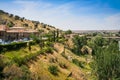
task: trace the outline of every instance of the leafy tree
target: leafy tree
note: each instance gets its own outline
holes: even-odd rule
[[[110,43],[108,39],[105,39],[101,36],[96,36],[92,38],[88,40],[87,39],[87,44],[91,49],[92,47],[93,52],[92,50],[93,53],[92,54],[94,55],[97,49],[97,48],[106,46]]]
[[[2,10],[0,10],[0,14],[4,14],[5,12]]]
[[[120,80],[120,75],[119,77],[120,73],[120,56],[119,58],[120,54],[120,51],[119,53],[117,43],[113,43],[108,46],[110,47],[102,48],[98,48],[96,52],[96,54],[94,58],[94,63],[93,61],[94,65],[92,67],[95,72],[95,73],[98,78],[98,80]]]
[[[20,18],[20,17],[16,15],[15,18],[15,20],[19,20]]]
[[[39,38],[33,34],[30,35],[30,36],[33,40],[34,41],[37,43],[40,43],[40,38]]]
[[[59,30],[57,28],[56,37],[56,41],[58,41],[59,37]]]
[[[94,31],[93,36],[96,36],[97,34],[97,32],[95,32]]]
[[[74,37],[73,40],[74,45],[73,52],[78,55],[82,54],[81,53],[81,50],[82,46],[86,45],[87,44],[87,40],[85,36],[81,37],[79,37],[78,35]]]
[[[12,27],[15,25],[12,21],[11,21],[7,23],[7,26]]]
[[[56,34],[54,29],[53,34],[53,40],[55,43],[56,39]]]
[[[71,30],[67,30],[66,32],[65,30],[65,34],[71,34],[73,32]]]
[[[8,16],[12,18],[13,16],[13,14],[11,14]]]

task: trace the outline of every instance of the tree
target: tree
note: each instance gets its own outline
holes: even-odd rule
[[[86,45],[87,44],[87,40],[85,36],[79,37],[78,35],[74,37],[73,40],[74,45],[73,52],[78,55],[82,54],[81,53],[81,50],[82,46]]]
[[[5,12],[2,10],[0,10],[0,14],[4,14]]]
[[[15,18],[15,20],[19,20],[20,18],[20,17],[16,15]]]
[[[59,30],[57,28],[57,30],[56,34],[57,32],[56,37],[56,41],[58,41],[59,37]]]
[[[13,16],[13,14],[11,14],[8,16],[12,18]]]
[[[11,21],[7,23],[7,26],[12,27],[15,25],[12,21]]]
[[[92,54],[94,55],[97,49],[97,48],[106,46],[110,43],[108,39],[105,39],[101,36],[96,36],[92,38],[87,41],[87,45],[91,48],[92,48],[93,52],[92,50],[93,53]]]
[[[98,80],[120,80],[120,75],[119,77],[120,73],[120,56],[119,58],[120,54],[118,50],[118,47],[116,43],[113,43],[108,46],[110,47],[101,48],[97,49],[96,54],[94,57],[94,62],[93,63],[94,65],[92,67],[95,72],[96,76],[97,76]]]
[[[54,29],[53,34],[53,40],[55,43],[56,39],[56,33]]]
[[[65,30],[65,34],[71,34],[73,32],[71,30],[67,30],[66,32]]]

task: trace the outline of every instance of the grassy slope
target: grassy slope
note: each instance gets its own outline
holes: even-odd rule
[[[39,46],[37,45],[32,45],[31,47],[31,51],[28,50],[28,47],[20,49],[20,50],[9,51],[4,53],[4,56],[10,59],[11,61],[13,57],[15,57],[19,58],[20,57],[24,57],[26,55],[33,54],[37,52],[38,50],[39,52]]]
[[[54,47],[56,48],[58,52],[56,52],[55,50],[53,54],[48,54],[39,56],[37,61],[35,62],[34,63],[34,64],[29,63],[29,65],[31,72],[35,74],[40,77],[42,77],[42,80],[46,80],[46,79],[51,80],[65,80],[70,73],[72,72],[72,76],[67,79],[70,80],[83,80],[88,79],[86,80],[91,80],[89,75],[86,74],[89,70],[90,72],[89,68],[85,67],[87,68],[83,69],[77,66],[67,59],[65,59],[62,55],[61,57],[61,53],[63,50],[63,45],[58,43],[56,43]],[[57,76],[52,75],[48,70],[48,66],[50,65],[54,65],[58,66],[58,67],[60,71],[59,70],[59,75]],[[79,57],[73,54],[73,53],[66,49],[67,56],[70,55],[77,59],[82,60],[80,61],[85,61],[85,58],[83,57]],[[66,69],[64,69],[59,66],[60,63],[63,63],[67,65],[69,67]],[[57,59],[57,61],[53,63],[51,62],[50,61],[51,58]],[[90,67],[87,65],[86,65],[86,66]],[[45,76],[45,79],[44,78]]]
[[[34,77],[39,77],[43,79],[41,80],[66,80],[64,79],[73,80],[83,80],[87,79],[88,80],[93,80],[89,78],[93,78],[88,74],[87,73],[91,71],[89,67],[89,65],[85,65],[85,68],[81,68],[76,65],[72,63],[73,62],[69,60],[64,58],[61,54],[63,51],[63,45],[59,43],[55,43],[54,48],[58,51],[56,52],[55,50],[53,54],[50,54],[46,53],[46,55],[41,55],[37,57],[37,60],[28,62],[27,64],[29,68],[29,70],[33,73],[31,74],[36,76]],[[15,51],[5,52],[4,55],[10,59],[12,59],[14,57],[24,57],[26,55],[33,54],[38,51],[39,51],[39,46],[37,45],[33,45],[32,48],[31,52],[27,50],[29,49],[27,48],[23,48],[19,50]],[[84,56],[80,57],[75,55],[70,51],[68,49],[64,50],[66,51],[65,54],[67,56],[72,56],[72,58],[77,59],[80,61],[81,61],[85,62],[85,58]],[[48,68],[50,65],[54,65],[58,66],[59,72],[58,71],[58,76],[55,76],[51,74],[48,70]],[[65,68],[61,68],[59,64],[62,63],[66,65],[67,66],[66,70]],[[51,59],[58,59],[54,62],[50,62]],[[67,78],[67,77],[72,71],[72,76]]]

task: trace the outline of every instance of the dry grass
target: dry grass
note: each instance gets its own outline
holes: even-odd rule
[[[46,52],[46,55],[40,55],[38,60],[36,60],[38,61],[33,63],[35,64],[31,64],[30,62],[29,68],[30,66],[30,71],[33,73],[38,74],[36,75],[41,77],[44,76],[48,76],[46,77],[50,79],[47,80],[63,80],[67,79],[67,77],[72,71],[72,73],[71,77],[68,77],[68,80],[83,80],[85,79],[85,75],[81,69],[70,61],[61,56],[61,54],[60,54],[63,48],[63,45],[58,43],[57,44],[56,42],[55,47],[58,51],[58,53],[54,51],[54,53],[52,54],[47,54]],[[48,66],[50,65],[54,65],[58,66],[59,72],[58,71],[58,76],[55,76],[51,74],[48,70]],[[67,65],[67,68],[63,68],[59,66],[61,65],[58,64],[63,63]],[[51,62],[49,61],[52,57],[52,59],[58,59],[55,61]],[[73,56],[77,56],[73,54],[73,55],[71,54],[73,53],[69,53],[67,53],[72,55]]]

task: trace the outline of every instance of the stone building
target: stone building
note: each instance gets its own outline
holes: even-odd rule
[[[29,39],[31,34],[35,34],[33,35],[37,36],[39,35],[38,31],[32,29],[28,29],[24,27],[14,27],[8,28],[8,27],[4,25],[0,25],[0,39],[4,41],[9,41],[18,40],[22,40],[26,38],[27,39]]]

